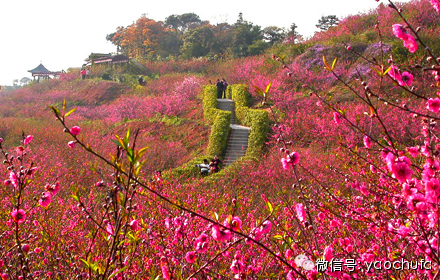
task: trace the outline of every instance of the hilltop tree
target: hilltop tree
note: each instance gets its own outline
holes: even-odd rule
[[[156,51],[158,50],[159,43],[166,35],[164,26],[160,23],[143,16],[134,23],[125,28],[121,27],[118,28],[116,33],[107,35],[107,39],[117,46],[125,54],[137,57],[138,56],[154,56]]]
[[[263,33],[260,26],[256,25],[253,25],[253,23],[245,21],[241,12],[237,21],[233,26],[232,31],[232,49],[234,53],[237,57],[243,57],[249,55],[248,51],[248,47],[255,42],[263,39]]]
[[[190,30],[186,32],[183,38],[183,44],[181,49],[182,55],[186,58],[197,57],[201,57],[207,55],[211,50],[214,40],[214,36],[213,27],[205,25],[205,26]]]
[[[265,28],[264,27],[263,32],[264,40],[270,44],[271,45],[273,45],[278,42],[282,42],[286,36],[286,34],[285,29],[274,26],[269,26]]]
[[[31,79],[27,77],[22,77],[24,78],[20,79],[20,85],[23,86],[24,86],[30,83],[31,81]]]
[[[318,27],[321,31],[325,31],[334,26],[336,26],[339,24],[339,20],[336,15],[330,15],[326,16],[322,16],[320,20],[319,18],[318,24],[315,26]]]
[[[203,23],[198,15],[194,13],[184,13],[186,14],[176,15],[172,15],[168,16],[165,20],[165,26],[173,29],[174,30],[179,31],[183,33],[189,30],[189,29],[196,28],[202,25]]]

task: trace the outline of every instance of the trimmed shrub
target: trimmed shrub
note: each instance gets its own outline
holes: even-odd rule
[[[248,105],[250,101],[251,95],[249,91],[249,87],[245,85],[232,85],[231,88],[232,94],[232,98],[235,102],[235,110],[236,118],[240,124],[246,126],[251,127],[248,143],[248,147],[246,151],[246,157],[256,157],[262,151],[267,140],[267,134],[269,130],[269,117],[267,112],[263,110],[249,108]]]
[[[227,145],[228,135],[229,137],[230,126],[231,112],[225,111],[220,110],[216,109],[218,111],[216,115],[217,115],[215,120],[211,128],[211,133],[209,138],[209,142],[206,154],[208,156],[212,156],[217,155],[220,157],[223,155],[226,149]]]

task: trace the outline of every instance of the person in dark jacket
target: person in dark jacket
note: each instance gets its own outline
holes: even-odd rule
[[[222,77],[223,88],[223,92],[222,94],[223,98],[227,98],[226,93],[226,92],[228,85],[227,81],[223,78]]]
[[[219,80],[221,79],[217,79],[216,88],[217,86],[217,98],[220,99],[222,98],[223,89],[223,85],[222,81]]]

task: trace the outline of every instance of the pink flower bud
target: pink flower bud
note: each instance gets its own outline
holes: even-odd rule
[[[79,134],[81,130],[79,126],[74,126],[70,129],[70,133],[75,136],[79,135]]]
[[[76,141],[70,141],[67,143],[68,147],[73,148],[75,147],[76,143]]]
[[[27,253],[28,252],[30,251],[30,246],[27,244],[23,244],[22,246],[22,250]]]

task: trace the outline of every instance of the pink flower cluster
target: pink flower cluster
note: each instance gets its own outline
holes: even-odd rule
[[[412,53],[416,52],[416,51],[418,47],[417,43],[415,39],[412,35],[408,34],[407,30],[400,24],[394,24],[393,27],[393,32],[395,36],[402,40],[403,40],[404,46],[405,47]]]
[[[411,85],[413,81],[414,77],[411,73],[407,72],[405,72],[401,73],[399,69],[394,65],[392,65],[390,70],[388,73],[388,75],[396,81],[397,81],[400,86],[411,86]]]

